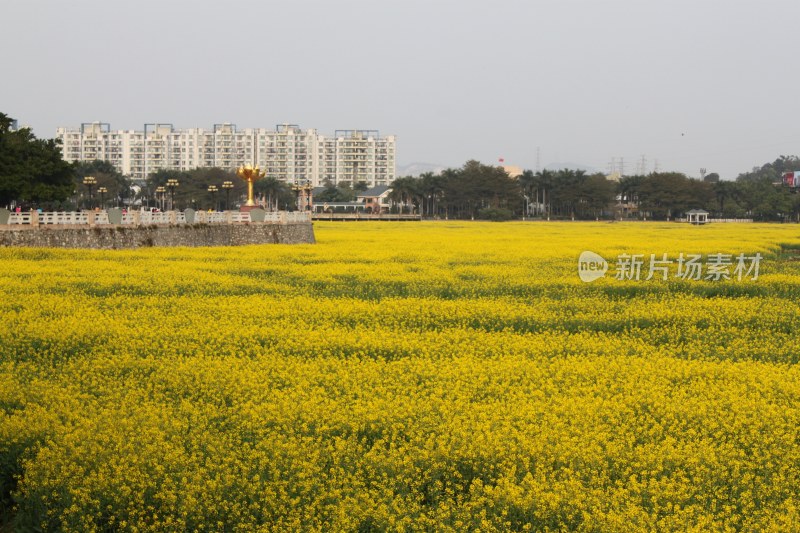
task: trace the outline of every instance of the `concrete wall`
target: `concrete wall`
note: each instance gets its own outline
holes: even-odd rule
[[[36,227],[6,226],[0,230],[0,246],[73,248],[118,249],[158,246],[183,246],[190,247],[213,246],[227,246],[261,244],[290,244],[315,243],[313,228],[311,223],[281,224],[212,225],[204,224],[165,226],[98,226],[92,227],[44,226]]]

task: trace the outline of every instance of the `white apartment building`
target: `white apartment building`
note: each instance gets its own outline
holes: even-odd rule
[[[160,169],[187,170],[203,167],[218,167],[233,170],[243,165],[255,163],[269,175],[292,184],[310,182],[315,187],[328,180],[334,183],[364,181],[371,187],[390,184],[395,178],[395,136],[381,137],[377,130],[337,130],[333,137],[322,136],[313,129],[303,130],[298,125],[282,124],[271,130],[261,128],[239,130],[233,123],[215,124],[211,130],[197,128],[176,129],[170,124],[145,124],[143,130],[112,130],[106,122],[83,123],[79,129],[58,128],[56,136],[62,143],[63,158],[68,162],[102,160],[110,161],[120,173],[142,181],[151,173]]]

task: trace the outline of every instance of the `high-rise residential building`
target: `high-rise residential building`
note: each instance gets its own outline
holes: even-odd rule
[[[239,130],[233,123],[216,124],[209,130],[197,128],[175,129],[172,124],[157,123],[145,124],[142,130],[112,130],[106,122],[83,123],[79,129],[58,128],[56,137],[61,140],[64,159],[68,162],[102,160],[110,161],[118,171],[136,180],[143,180],[151,173],[161,169],[184,170],[205,167],[232,169],[248,164],[256,164],[270,176],[291,183],[310,183],[317,186],[327,181],[335,184],[365,182],[371,187],[390,184],[395,178],[396,145],[394,136],[381,137],[377,130],[337,130],[332,137],[318,134],[314,129],[303,130],[298,125],[282,124],[271,130],[261,128]]]

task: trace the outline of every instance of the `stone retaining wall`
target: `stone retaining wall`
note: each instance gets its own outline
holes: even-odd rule
[[[246,245],[261,244],[292,244],[315,243],[312,223],[265,224],[256,224],[226,225],[196,224],[161,226],[46,226],[34,227],[10,226],[0,227],[0,246],[72,248],[112,249],[124,249],[157,246],[184,246],[189,247]]]

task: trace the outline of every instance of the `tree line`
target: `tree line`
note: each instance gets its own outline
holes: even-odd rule
[[[682,216],[691,209],[705,209],[715,218],[751,218],[765,221],[800,220],[800,194],[781,183],[781,174],[800,169],[800,157],[783,155],[776,160],[739,175],[735,181],[719,181],[718,176],[710,175],[708,180],[698,180],[676,172],[656,172],[645,175],[622,176],[618,181],[612,181],[602,174],[570,169],[533,171],[527,170],[512,178],[502,168],[469,161],[460,169],[448,169],[437,175],[426,173],[416,177],[400,177],[392,183],[391,198],[405,210],[434,218],[505,219],[528,217],[583,220],[636,218],[660,220],[670,220]]]
[[[782,156],[774,161],[741,174],[733,181],[696,180],[674,171],[620,177],[619,181],[611,181],[604,175],[569,169],[533,171],[527,170],[512,178],[500,167],[468,161],[460,168],[445,170],[439,174],[426,173],[418,177],[400,177],[392,183],[391,197],[398,211],[412,211],[428,218],[487,219],[498,220],[525,217],[568,219],[595,219],[630,218],[673,219],[694,208],[706,209],[713,217],[736,218],[746,217],[765,221],[800,220],[800,193],[780,183],[783,172],[800,170],[800,157]],[[245,184],[232,171],[216,168],[201,168],[188,171],[161,170],[151,174],[143,184],[133,185],[129,178],[119,173],[110,162],[96,161],[71,164],[63,161],[58,141],[37,139],[28,128],[14,129],[11,117],[0,112],[0,206],[40,207],[49,210],[59,210],[130,205],[133,200],[147,206],[164,206],[167,199],[177,208],[218,209],[236,206],[245,191]],[[254,184],[255,191],[264,205],[272,209],[294,209],[296,197],[291,186],[268,175]],[[349,201],[366,188],[366,183],[326,185],[315,201]],[[158,191],[172,179],[180,184],[166,193]],[[231,182],[231,189],[221,188],[226,181]],[[89,175],[94,182],[84,182]]]
[[[12,129],[13,119],[0,112],[0,206],[10,207],[14,204],[25,203],[30,204],[59,206],[73,193],[75,167],[63,161],[59,147],[55,140],[45,140],[37,139],[28,128]]]

